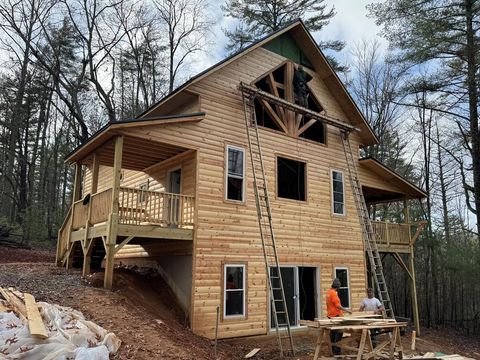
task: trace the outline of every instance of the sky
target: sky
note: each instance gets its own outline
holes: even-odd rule
[[[332,19],[329,25],[320,32],[312,34],[316,40],[343,40],[346,44],[345,48],[334,56],[342,63],[348,63],[351,52],[355,44],[363,40],[379,39],[381,43],[386,46],[386,42],[378,36],[380,29],[375,24],[374,20],[367,17],[366,5],[377,1],[373,0],[324,0],[328,7],[334,6],[336,14]],[[222,29],[235,27],[236,21],[232,19],[224,17],[218,1],[211,0],[211,11],[215,19],[216,24],[212,30],[213,36],[213,43],[209,51],[198,56],[195,62],[191,64],[190,73],[195,74],[202,71],[212,65],[226,57],[225,46],[228,40],[223,33]]]

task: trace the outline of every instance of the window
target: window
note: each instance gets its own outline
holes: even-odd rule
[[[139,203],[143,203],[147,202],[148,196],[146,192],[149,188],[149,182],[147,179],[147,182],[145,182],[139,185],[140,194],[139,195],[139,200],[138,198]]]
[[[283,198],[305,201],[305,163],[285,158],[277,157],[277,196]]]
[[[332,170],[332,201],[333,213],[339,215],[345,215],[345,207],[344,192],[344,188],[343,173],[339,171]]]
[[[349,283],[349,277],[348,268],[340,267],[336,268],[335,269],[335,277],[339,279],[341,284],[340,288],[338,289],[338,293],[341,303],[342,306],[346,308],[350,308],[350,304]]]
[[[245,172],[244,149],[228,145],[227,148],[227,165],[226,194],[226,198],[230,200],[240,201],[244,201],[244,177]]]
[[[224,317],[245,316],[245,265],[238,265],[225,265],[224,272]]]

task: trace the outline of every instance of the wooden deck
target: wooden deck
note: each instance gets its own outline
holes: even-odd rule
[[[372,221],[372,226],[377,238],[377,244],[379,252],[390,253],[410,253],[412,247],[425,225],[425,223],[394,223],[382,221]]]
[[[130,239],[126,243],[135,238],[150,238],[193,241],[194,196],[190,196],[159,191],[153,191],[127,187],[120,187],[118,213],[111,214],[118,217],[118,238],[125,238]],[[57,262],[65,264],[73,243],[80,241],[84,249],[89,239],[100,238],[104,240],[107,236],[112,199],[112,188],[91,195],[88,199],[83,199],[73,203],[62,226],[59,231],[57,253]]]

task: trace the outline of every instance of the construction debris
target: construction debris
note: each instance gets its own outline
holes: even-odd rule
[[[475,360],[475,359],[464,357],[460,355],[456,354],[451,355],[447,355],[440,353],[430,352],[426,352],[423,356],[415,355],[405,357],[403,358],[411,360],[424,359],[434,359],[455,360]]]
[[[83,314],[73,309],[43,302],[36,303],[34,297],[30,294],[17,291],[11,288],[7,289],[0,287],[0,293],[5,300],[0,300],[0,359],[14,359],[21,358],[27,360],[56,359],[95,360],[109,360],[109,354],[115,354],[119,347],[121,342],[113,333],[109,333],[105,330],[92,322],[85,320]]]

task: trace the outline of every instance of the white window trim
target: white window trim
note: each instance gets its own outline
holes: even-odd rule
[[[246,173],[246,165],[245,150],[244,148],[232,145],[227,145],[225,155],[225,186],[224,197],[226,201],[230,201],[240,203],[245,203]],[[241,179],[243,180],[242,185],[242,200],[228,199],[228,178],[230,177],[228,167],[228,161],[229,161],[228,157],[229,149],[241,151],[243,155],[243,165],[242,169],[243,171],[243,177],[241,177],[234,175],[231,176],[232,178]]]
[[[335,169],[331,169],[331,204],[332,214],[336,216],[345,216],[346,214],[346,204],[345,183],[345,179],[344,172],[340,170]],[[334,196],[334,185],[333,187],[334,180],[333,173],[335,172],[340,173],[342,177],[342,183],[343,203],[343,212],[341,213],[336,213],[334,203],[335,205]]]
[[[350,278],[349,269],[348,267],[340,266],[334,268],[335,276],[336,278],[337,276],[337,270],[346,270],[347,274],[347,283],[348,295],[349,305],[347,308],[345,305],[345,308],[350,309],[352,301],[351,300],[351,295]],[[343,306],[344,306],[344,304],[340,304]],[[340,288],[344,288],[346,287],[342,287]]]
[[[224,264],[223,285],[223,318],[227,319],[236,318],[244,318],[246,315],[245,307],[246,291],[245,285],[246,271],[246,264]],[[238,315],[226,315],[226,310],[227,290],[226,284],[227,282],[227,267],[241,267],[243,276],[242,279],[242,289],[243,293],[242,306],[242,314]],[[241,289],[227,289],[232,290],[237,291]]]

